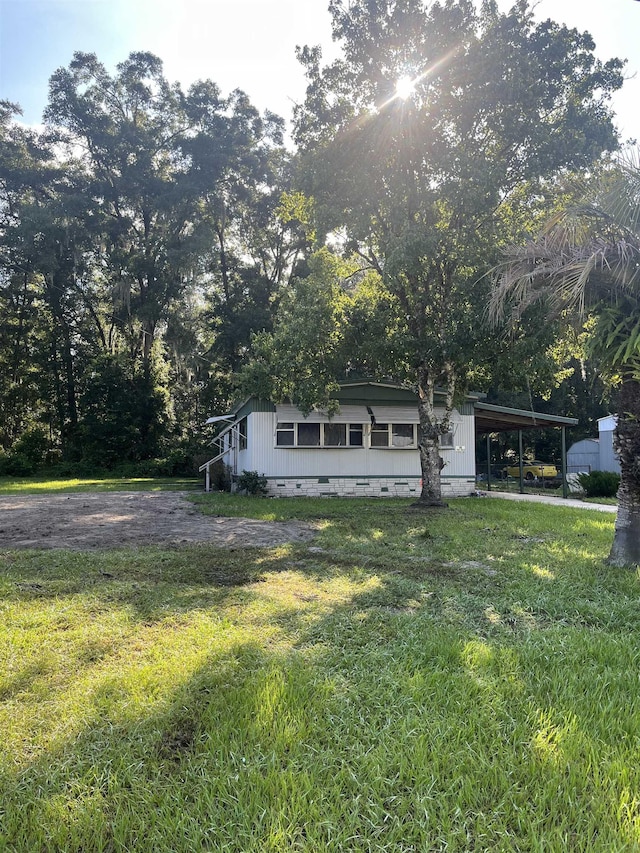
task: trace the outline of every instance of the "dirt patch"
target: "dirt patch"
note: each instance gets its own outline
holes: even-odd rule
[[[310,540],[315,532],[311,525],[298,522],[266,522],[249,519],[205,516],[199,513],[181,492],[112,492],[9,496],[0,496],[0,549],[20,549],[31,548],[84,550],[109,549],[125,546],[164,544],[212,543],[224,547],[273,547],[288,542]]]

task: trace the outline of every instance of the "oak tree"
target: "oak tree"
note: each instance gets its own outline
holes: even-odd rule
[[[486,0],[479,11],[471,0],[450,0],[428,4],[415,0],[332,0],[333,37],[342,47],[342,57],[323,67],[320,48],[305,47],[298,52],[308,78],[307,98],[295,111],[295,138],[301,154],[307,191],[316,199],[321,232],[344,228],[347,250],[359,253],[363,266],[379,271],[392,301],[405,352],[397,359],[396,379],[412,385],[417,392],[420,423],[419,447],[423,477],[422,502],[441,503],[439,438],[448,431],[453,406],[466,387],[469,364],[478,358],[487,335],[482,322],[489,287],[482,275],[491,265],[497,249],[515,235],[560,173],[588,169],[593,160],[618,145],[608,97],[622,85],[622,63],[615,59],[602,63],[594,57],[592,37],[548,20],[537,24],[526,1],[520,0],[509,13],[500,13],[495,2]],[[436,410],[433,395],[438,385],[445,390],[446,406]]]

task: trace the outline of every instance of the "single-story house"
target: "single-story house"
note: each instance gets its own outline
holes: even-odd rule
[[[306,416],[293,404],[278,404],[252,397],[244,401],[227,414],[210,418],[207,422],[223,426],[215,441],[217,454],[200,468],[205,474],[205,489],[210,487],[209,468],[220,459],[229,466],[233,478],[245,471],[255,471],[266,477],[268,494],[277,496],[418,496],[421,488],[421,473],[418,446],[418,413],[416,396],[412,391],[392,384],[360,380],[341,383],[337,398],[340,408],[332,417],[319,409]],[[444,464],[441,475],[443,497],[470,495],[476,488],[475,442],[478,432],[539,427],[541,418],[550,418],[553,426],[576,423],[571,420],[482,404],[483,394],[469,393],[452,413],[450,431],[440,437],[440,451]],[[436,412],[443,414],[444,392],[436,392]]]
[[[589,438],[573,443],[567,452],[567,464],[569,473],[589,473],[595,470],[620,473],[620,466],[618,457],[613,446],[613,437],[618,417],[612,414],[598,419],[598,438]]]

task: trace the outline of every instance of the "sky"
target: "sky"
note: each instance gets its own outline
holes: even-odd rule
[[[260,110],[268,109],[290,119],[292,106],[304,98],[305,78],[295,55],[295,45],[322,44],[325,57],[334,58],[337,49],[331,40],[328,0],[0,0],[0,98],[20,103],[26,124],[39,124],[47,100],[48,79],[57,68],[68,65],[75,51],[94,52],[110,71],[133,50],[151,51],[162,59],[166,77],[187,87],[195,80],[208,78],[217,82],[224,96],[237,87],[243,89]],[[596,54],[604,60],[614,56],[629,60],[625,71],[628,79],[613,104],[623,139],[640,138],[640,2],[626,0],[538,0],[535,16],[541,19],[551,18],[591,33],[596,43]],[[502,8],[509,8],[511,0],[498,0]]]

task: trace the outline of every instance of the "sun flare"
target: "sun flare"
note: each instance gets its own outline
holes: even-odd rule
[[[396,85],[396,96],[401,99],[404,100],[410,97],[414,93],[416,81],[412,78],[405,75],[397,80]]]

